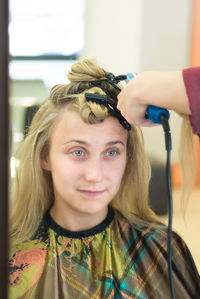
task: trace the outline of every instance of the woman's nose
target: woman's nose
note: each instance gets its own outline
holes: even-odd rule
[[[101,182],[103,178],[103,165],[102,161],[98,158],[94,158],[89,160],[85,168],[85,177],[87,181],[94,182]]]

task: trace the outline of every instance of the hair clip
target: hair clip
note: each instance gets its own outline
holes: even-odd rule
[[[127,79],[127,76],[125,75],[120,75],[116,76],[112,73],[107,73],[106,76],[107,79],[112,82],[116,84],[120,83],[119,82]]]
[[[131,130],[131,126],[127,121],[121,114],[121,112],[117,109],[116,104],[108,99],[107,95],[97,94],[89,93],[85,93],[85,97],[87,101],[91,101],[101,105],[104,105],[108,110],[111,115],[117,118],[121,125],[127,130]]]
[[[105,72],[106,74],[107,81],[115,88],[120,91],[122,90],[116,85],[119,83],[119,82],[127,79],[127,76],[125,75],[120,75],[116,76],[112,73],[109,73]]]
[[[127,79],[127,76],[125,75],[120,75],[116,76],[112,73],[108,73],[105,71],[104,70],[106,79],[102,79],[90,81],[89,84],[91,86],[100,86],[102,81],[106,81],[110,83],[114,88],[120,91],[122,90],[117,85],[119,82]]]

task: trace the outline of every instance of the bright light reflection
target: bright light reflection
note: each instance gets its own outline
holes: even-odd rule
[[[56,0],[58,1],[50,0],[10,0],[10,23],[9,27],[10,39],[10,51],[11,55],[33,56],[42,55],[69,55],[79,53],[83,47],[84,14],[84,0]]]
[[[11,157],[10,162],[11,177],[11,178],[15,178],[16,174],[16,167],[18,167],[20,163],[21,162],[14,157]]]

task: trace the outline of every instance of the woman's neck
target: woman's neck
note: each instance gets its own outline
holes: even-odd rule
[[[80,231],[82,231],[90,229],[96,226],[102,222],[106,217],[108,212],[108,206],[107,206],[102,210],[95,213],[83,213],[73,209],[69,209],[69,207],[65,208],[60,207],[54,203],[51,209],[50,210],[50,214],[53,219],[57,224],[66,229],[73,232]]]

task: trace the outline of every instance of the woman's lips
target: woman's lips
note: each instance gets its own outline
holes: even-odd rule
[[[104,190],[96,190],[98,191],[94,190],[78,190],[79,192],[88,197],[97,197],[103,194],[104,192]]]

